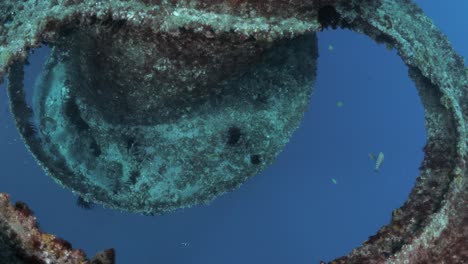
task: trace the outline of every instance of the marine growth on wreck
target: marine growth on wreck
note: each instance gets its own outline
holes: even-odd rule
[[[125,21],[106,20],[84,21],[76,20],[57,28],[57,38],[47,44],[53,49],[33,95],[31,107],[25,102],[21,83],[12,81],[9,90],[13,110],[24,138],[43,167],[62,184],[72,189],[88,199],[99,202],[107,206],[137,212],[158,213],[209,201],[221,193],[235,189],[249,177],[256,174],[273,160],[298,125],[310,99],[312,83],[315,75],[316,35],[308,34],[289,40],[273,42],[236,39],[236,33],[224,33],[220,40],[181,29],[170,33],[151,32],[148,28],[138,29]],[[11,68],[10,74],[22,78],[22,62]]]
[[[376,41],[397,49],[418,89],[425,108],[428,135],[425,156],[416,185],[406,203],[392,214],[392,222],[347,256],[337,259],[333,263],[401,263],[405,260],[437,263],[449,255],[458,263],[468,258],[468,204],[466,131],[468,72],[461,57],[453,51],[448,41],[414,3],[402,0],[368,0],[216,1],[74,1],[70,0],[38,1],[0,1],[0,78],[8,72],[8,91],[17,127],[29,149],[43,169],[60,184],[79,194],[84,200],[123,210],[148,214],[161,213],[210,201],[220,194],[231,191],[272,163],[300,122],[311,96],[316,71],[317,43],[315,32],[328,28],[346,28],[367,35]],[[42,44],[52,47],[52,52],[34,92],[32,103],[27,104],[23,87],[23,67],[27,62],[28,51]]]

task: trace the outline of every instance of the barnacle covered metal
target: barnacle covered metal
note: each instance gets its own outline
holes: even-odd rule
[[[397,49],[418,89],[426,112],[427,141],[424,160],[416,184],[404,205],[393,212],[391,222],[346,256],[336,259],[331,263],[465,263],[468,258],[468,202],[466,133],[468,74],[462,58],[453,51],[449,42],[415,4],[405,0],[376,0],[206,1],[58,1],[1,2],[0,72],[9,71],[9,90],[18,127],[32,152],[45,169],[61,183],[88,199],[121,209],[151,213],[160,212],[211,200],[217,194],[234,189],[248,177],[255,174],[271,162],[297,126],[308,101],[315,71],[316,42],[314,32],[327,28],[341,27],[365,34],[377,41]],[[21,92],[22,68],[28,49],[36,47],[42,42],[54,48],[38,87],[36,104],[28,109]]]

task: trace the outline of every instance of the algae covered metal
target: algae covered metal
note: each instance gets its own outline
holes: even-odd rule
[[[406,203],[392,214],[392,221],[350,254],[331,263],[387,263],[420,262],[441,263],[448,258],[454,263],[463,263],[468,257],[468,202],[466,131],[468,72],[461,57],[454,52],[449,42],[415,4],[405,0],[369,0],[213,1],[83,1],[71,0],[18,2],[0,1],[0,76],[8,71],[11,105],[18,128],[32,153],[45,170],[60,183],[85,198],[114,208],[151,214],[211,201],[216,196],[234,189],[271,163],[297,127],[308,104],[315,75],[317,54],[315,32],[328,28],[345,28],[368,35],[377,42],[397,49],[417,87],[426,111],[427,137],[424,160],[415,186]],[[53,48],[37,88],[33,107],[26,104],[23,91],[23,67],[29,50],[43,43]]]

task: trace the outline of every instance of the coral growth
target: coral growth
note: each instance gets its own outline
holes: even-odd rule
[[[115,263],[115,254],[112,248],[97,254],[93,260],[88,260],[85,254],[82,250],[72,249],[71,244],[67,241],[51,234],[43,233],[39,230],[38,224],[31,209],[23,202],[16,202],[14,206],[10,203],[9,195],[0,192],[0,263],[18,264],[41,263],[80,264],[111,264]]]

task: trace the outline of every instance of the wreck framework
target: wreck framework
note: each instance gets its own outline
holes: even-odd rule
[[[226,32],[230,32],[241,40],[274,42],[329,28],[345,28],[367,35],[376,41],[395,47],[409,70],[409,75],[415,83],[424,106],[427,134],[424,159],[420,168],[420,173],[407,201],[400,208],[393,211],[391,222],[380,229],[377,233],[347,255],[332,261],[333,263],[468,263],[468,174],[466,165],[468,161],[466,124],[468,117],[468,71],[462,58],[454,52],[449,42],[416,5],[407,0],[304,0],[236,1],[226,0],[204,1],[149,0],[131,1],[88,1],[70,0],[32,1],[17,2],[3,1],[0,6],[0,80],[5,73],[10,72],[10,83],[20,83],[21,76],[15,76],[11,70],[15,63],[26,61],[29,51],[46,42],[53,43],[58,36],[57,30],[62,26],[77,21],[88,23],[93,20],[114,22],[123,21],[134,26],[176,35],[181,29],[210,38],[216,38]],[[0,221],[9,221],[3,215]]]

